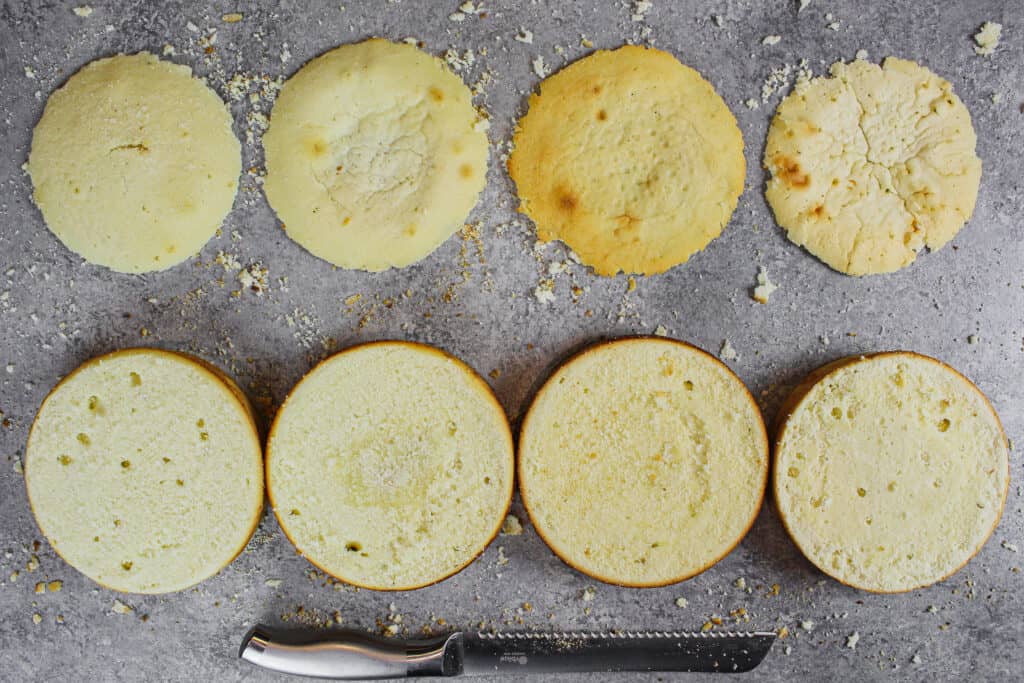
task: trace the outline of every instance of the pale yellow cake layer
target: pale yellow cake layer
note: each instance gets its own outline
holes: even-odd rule
[[[521,493],[535,528],[560,557],[575,568],[604,581],[635,586],[661,585],[688,578],[708,568],[728,553],[743,537],[760,509],[768,474],[768,443],[760,412],[744,385],[725,365],[698,349],[673,340],[646,338],[621,340],[592,347],[563,365],[542,387],[529,411],[520,434],[519,469]]]
[[[174,64],[144,52],[101,59],[86,65],[49,97],[42,117],[34,131],[28,167],[34,186],[33,196],[52,232],[69,248],[91,262],[120,272],[135,273],[164,270],[194,256],[216,232],[234,202],[241,168],[241,147],[232,130],[232,118],[220,98],[186,66]]]
[[[341,267],[374,271],[406,266],[423,259],[463,225],[485,183],[488,153],[486,123],[474,108],[468,87],[439,60],[411,45],[376,39],[339,47],[311,60],[286,82],[273,108],[269,129],[263,139],[267,169],[265,192],[289,236],[315,255]]]
[[[403,342],[385,342],[356,347],[334,356],[313,369],[290,394],[275,421],[267,446],[268,490],[281,527],[303,555],[326,572],[349,583],[384,590],[410,589],[436,582],[460,570],[483,550],[500,528],[510,502],[513,484],[513,445],[505,414],[484,381],[464,364],[431,347]]]
[[[56,551],[71,565],[100,584],[126,593],[160,593],[184,589],[215,574],[241,551],[256,526],[263,505],[263,474],[261,445],[247,404],[227,377],[182,354],[150,349],[131,349],[92,359],[70,375],[48,395],[32,427],[25,456],[25,473],[31,505],[40,528]]]
[[[981,162],[975,154],[976,137],[968,110],[952,90],[951,84],[915,62],[889,57],[881,66],[859,60],[849,64],[835,63],[830,75],[799,83],[779,106],[768,133],[764,162],[771,175],[765,194],[787,236],[836,270],[853,275],[891,272],[911,264],[923,247],[936,251],[954,237],[973,213],[981,175]]]
[[[823,369],[786,407],[777,440],[773,478],[778,510],[796,544],[815,565],[842,582],[873,592],[905,591],[937,582],[963,566],[982,546],[1000,519],[1008,484],[1008,448],[1000,422],[984,395],[964,377],[934,359],[909,353],[892,353],[851,360]]]
[[[522,210],[535,222],[540,240],[562,240],[601,276],[622,273],[656,274],[683,263],[719,235],[734,211],[745,180],[743,141],[733,115],[710,83],[666,51],[627,45],[614,51],[596,51],[541,82],[539,94],[531,95],[528,112],[519,122],[507,168],[516,184]]]

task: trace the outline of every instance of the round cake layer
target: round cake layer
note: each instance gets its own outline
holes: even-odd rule
[[[538,533],[566,563],[602,581],[638,587],[665,585],[694,576],[724,557],[744,536],[760,510],[768,475],[768,443],[760,411],[742,382],[723,363],[687,344],[663,338],[628,338],[591,347],[561,366],[539,391],[523,423],[519,446],[520,494]]]
[[[975,153],[976,138],[968,110],[953,92],[951,84],[914,62],[889,57],[881,67],[861,60],[848,64],[833,64],[830,76],[799,82],[779,106],[768,133],[764,162],[771,175],[765,193],[777,219],[790,238],[836,270],[853,275],[891,272],[912,264],[921,248],[939,249],[955,236],[973,212],[980,182],[981,163]]]
[[[241,146],[232,131],[232,119],[223,102],[204,82],[192,76],[188,67],[166,62],[146,52],[101,59],[86,65],[50,96],[33,136],[28,168],[34,187],[34,198],[51,230],[66,246],[91,262],[120,272],[137,273],[167,269],[196,254],[214,234],[233,204],[241,168]]]
[[[269,128],[263,139],[267,170],[265,192],[289,236],[315,255],[341,267],[374,271],[406,266],[426,257],[463,225],[485,183],[488,153],[486,123],[473,107],[468,87],[439,60],[412,46],[376,39],[340,47],[311,60],[286,82],[274,106]]]
[[[131,593],[161,593],[185,589],[217,573],[241,551],[257,525],[263,503],[263,468],[260,441],[248,402],[230,378],[199,359],[173,352],[142,348],[114,352],[88,361],[59,383],[46,398],[30,431],[24,466],[29,498],[40,529],[57,552],[73,567],[107,588]]]
[[[773,480],[778,511],[792,538],[805,555],[824,572],[849,585],[874,592],[903,592],[938,582],[958,570],[982,547],[1000,519],[1009,481],[1007,442],[998,418],[983,394],[966,378],[934,359],[906,351],[845,359],[817,370],[796,390],[784,406],[776,446]]]
[[[481,553],[499,530],[510,503],[514,476],[513,444],[505,414],[485,382],[465,364],[429,346],[403,342],[380,342],[353,347],[326,360],[308,373],[291,392],[273,423],[267,447],[268,490],[277,518],[289,539],[309,561],[328,573],[351,584],[379,590],[406,590],[437,582],[459,571]]]
[[[710,83],[665,51],[628,45],[613,51],[596,51],[541,82],[539,94],[531,95],[527,114],[519,122],[507,168],[517,187],[522,209],[535,223],[540,240],[562,240],[600,275],[614,275],[619,272],[650,274],[661,272],[686,261],[721,233],[731,216],[744,186],[745,168],[742,137],[732,113]]]

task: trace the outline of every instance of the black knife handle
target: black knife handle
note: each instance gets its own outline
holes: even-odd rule
[[[456,633],[427,640],[407,641],[380,638],[356,631],[336,630],[317,634],[276,632],[263,626],[256,626],[246,635],[239,652],[239,657],[255,665],[283,673],[313,677],[340,679],[344,680],[397,678],[415,676],[455,676],[462,672],[463,634]]]

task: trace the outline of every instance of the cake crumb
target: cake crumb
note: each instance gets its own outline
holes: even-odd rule
[[[781,36],[777,35],[769,35],[762,38],[761,44],[765,46],[772,46],[778,44],[781,40]]]
[[[996,49],[1001,39],[1002,25],[994,22],[986,21],[973,37],[976,44],[974,48],[976,54],[983,56],[990,56]]]
[[[1019,551],[1018,547],[1014,544],[1004,540],[1001,544],[1002,547],[1007,550],[1014,553],[1018,553]]]
[[[538,55],[531,63],[534,73],[540,78],[544,78],[549,74],[549,70],[542,56]]]
[[[243,20],[243,14],[238,12],[230,12],[222,15],[221,20],[225,23],[237,23]]]
[[[967,337],[967,343],[970,345],[975,345],[978,343],[979,339],[977,335],[972,334]]]
[[[736,361],[739,359],[739,355],[728,339],[724,339],[719,352],[719,356],[722,360],[729,361]]]
[[[648,0],[636,0],[633,4],[633,12],[631,18],[633,22],[642,22],[646,20],[646,15],[650,10],[653,4]]]
[[[667,337],[669,333],[667,329],[664,325],[659,324],[653,332],[654,335],[660,337]]]
[[[79,17],[86,18],[90,16],[94,12],[93,8],[89,5],[76,6],[78,7],[73,8],[73,13]]]
[[[38,613],[34,613],[32,616],[32,620],[34,624],[39,625],[42,621],[42,616]]]
[[[675,605],[680,608],[686,608],[688,605],[688,600],[683,597],[678,597],[675,601]]]
[[[799,0],[798,13],[805,9],[810,3],[811,0]]]
[[[764,267],[760,267],[757,277],[757,286],[753,289],[752,298],[760,304],[767,304],[772,293],[778,289],[778,286],[773,283],[769,280],[767,271]]]
[[[922,659],[921,659],[920,655],[915,653],[911,659],[911,663],[917,665],[922,663]]]
[[[549,304],[555,301],[555,295],[553,290],[554,286],[554,281],[550,279],[546,279],[539,282],[533,293],[534,298],[539,302],[543,304]]]
[[[501,535],[514,536],[521,535],[523,532],[523,528],[519,519],[514,514],[508,514],[502,524],[501,531]]]
[[[122,602],[118,599],[115,599],[111,609],[113,613],[125,615],[130,614],[135,611],[133,607]]]
[[[846,638],[845,647],[852,650],[855,650],[860,638],[859,633],[855,631]]]
[[[590,602],[594,600],[596,596],[596,590],[592,587],[587,586],[582,592],[581,595],[581,599],[585,602]]]
[[[734,586],[740,590],[744,590],[748,587],[744,577],[738,577],[734,582]]]
[[[269,587],[276,588],[282,584],[282,579],[275,578],[265,579],[265,585]]]
[[[52,580],[47,583],[46,587],[49,592],[58,592],[62,590],[63,584],[62,580]]]
[[[869,55],[868,51],[865,49],[859,49],[855,54],[855,59],[860,60],[867,60]]]
[[[815,622],[811,620],[804,620],[800,622],[800,628],[808,632],[813,630],[815,626]]]
[[[533,44],[533,33],[525,28],[520,28],[518,32],[514,37],[514,40],[526,44]]]

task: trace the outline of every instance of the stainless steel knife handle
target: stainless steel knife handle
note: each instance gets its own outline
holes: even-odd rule
[[[375,637],[362,632],[337,630],[316,634],[299,634],[274,631],[263,626],[256,626],[247,633],[239,652],[239,657],[255,665],[284,673],[314,677],[341,679],[377,679],[413,676],[455,676],[462,672],[462,633],[456,633],[427,640],[405,641]]]

